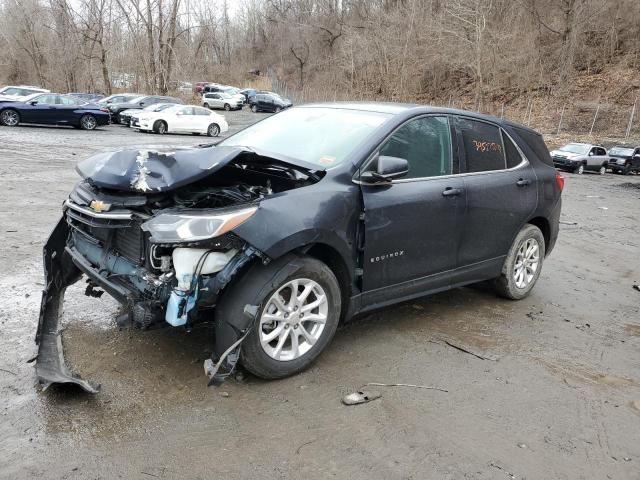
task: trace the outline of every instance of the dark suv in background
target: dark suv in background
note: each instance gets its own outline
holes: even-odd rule
[[[627,175],[633,172],[640,172],[640,146],[636,147],[630,146],[617,146],[609,149],[609,167],[613,173],[620,173]]]
[[[64,204],[63,215],[44,247],[45,284],[38,333],[37,373],[42,383],[75,383],[92,392],[94,386],[72,375],[63,364],[58,322],[65,288],[85,275],[89,278],[86,295],[100,297],[100,288],[122,303],[131,323],[141,328],[163,325],[190,327],[199,322],[214,322],[214,356],[204,364],[213,381],[221,381],[233,372],[238,360],[251,372],[263,378],[281,378],[305,370],[330,342],[339,323],[363,312],[437,292],[489,280],[501,296],[517,301],[531,293],[558,235],[563,178],[555,169],[542,136],[525,126],[471,112],[411,105],[368,103],[333,103],[293,107],[244,129],[217,144],[179,150],[124,150],[100,154],[79,163],[77,169],[82,178]]]
[[[111,113],[113,123],[122,123],[119,113],[125,110],[140,110],[151,105],[162,103],[183,104],[184,102],[178,98],[166,96],[141,96],[133,98],[129,98],[121,102],[113,101],[108,104],[108,108]]]
[[[276,94],[270,93],[258,93],[249,98],[249,104],[251,109],[254,113],[262,111],[263,112],[268,112],[277,113],[292,106],[292,101],[285,99]]]

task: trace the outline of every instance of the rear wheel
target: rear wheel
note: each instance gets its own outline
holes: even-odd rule
[[[161,120],[159,120],[154,123],[153,129],[155,133],[160,134],[165,134],[167,131],[167,123]]]
[[[504,262],[501,274],[495,281],[495,287],[498,294],[509,299],[518,300],[527,296],[533,288],[539,277],[545,254],[545,247],[544,238],[539,228],[528,223],[518,234],[515,239]]]
[[[333,338],[339,322],[341,307],[339,286],[335,276],[326,264],[312,258],[292,255],[280,262],[273,262],[267,266],[258,266],[253,269],[224,296],[217,310],[218,322],[232,321],[243,315],[245,305],[258,305],[262,307],[249,334],[242,345],[241,361],[245,368],[255,375],[267,379],[283,378],[304,370],[316,359]]]
[[[210,109],[210,107],[208,103],[204,103],[203,106],[205,108]]]
[[[211,137],[216,137],[219,135],[220,131],[220,127],[216,124],[210,124],[207,130],[207,135]]]
[[[256,105],[255,104],[251,106],[251,110],[253,113],[257,113],[258,111],[258,109]]]
[[[2,111],[0,117],[1,123],[6,126],[16,126],[20,123],[20,118],[19,113],[15,110],[11,109],[7,109]]]
[[[83,130],[94,130],[97,126],[97,121],[96,119],[93,115],[87,114],[81,117],[80,121],[80,125]]]

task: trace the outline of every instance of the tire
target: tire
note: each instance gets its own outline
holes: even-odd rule
[[[225,103],[224,105],[224,109],[225,111],[229,111],[231,110],[231,106],[229,104]]]
[[[327,265],[313,258],[290,254],[265,266],[258,264],[251,269],[225,293],[216,310],[216,322],[220,324],[231,323],[242,316],[246,305],[260,305],[260,310],[249,334],[242,345],[240,359],[244,367],[256,376],[266,379],[282,378],[301,372],[312,364],[333,338],[339,322],[341,310],[341,293],[336,277]],[[310,287],[306,306],[320,301],[320,305],[305,313],[313,320],[305,320],[296,315],[285,320],[283,311],[277,310],[273,299],[276,295],[288,305],[294,281],[299,281],[298,298],[303,294],[306,285]],[[291,307],[290,313],[297,311],[303,314],[304,304]],[[276,330],[280,331],[269,343],[267,335],[273,335]],[[295,334],[298,343],[296,356],[293,340]],[[322,316],[326,316],[324,323],[317,321]],[[275,351],[281,341],[280,352]],[[312,338],[313,342],[308,342],[305,338]],[[324,294],[322,299],[318,294]]]
[[[97,126],[97,122],[96,118],[92,115],[88,114],[84,114],[80,119],[80,125],[83,130],[94,130]]]
[[[12,109],[5,109],[0,114],[0,122],[3,125],[12,127],[13,126],[17,126],[20,122],[20,115],[16,110]]]
[[[217,124],[213,123],[208,126],[207,131],[207,135],[210,137],[216,137],[218,136],[220,132],[220,128]]]
[[[158,134],[165,134],[167,131],[167,123],[161,120],[159,120],[154,123],[153,127],[153,131]]]
[[[582,175],[584,172],[584,165],[580,165],[580,166],[575,169],[574,169],[573,173],[577,173],[578,175]]]
[[[255,104],[251,106],[251,110],[253,113],[257,113],[258,112],[258,108]]]
[[[630,174],[632,169],[630,164],[627,164],[621,172],[625,176]]]
[[[501,275],[494,281],[497,294],[505,298],[513,300],[519,300],[529,295],[538,280],[542,267],[545,255],[545,244],[543,235],[539,228],[530,224],[526,224],[521,230],[516,237],[503,264]],[[523,266],[521,271],[517,266],[524,254],[526,260],[529,247],[534,249],[533,245],[537,246],[537,262],[533,271],[534,263],[529,263],[529,268]],[[534,255],[529,255],[528,258],[534,260]],[[522,272],[522,276],[517,275],[519,271]]]
[[[605,175],[606,173],[606,166],[602,165],[599,170],[599,174],[601,175]]]
[[[210,107],[208,103],[204,103],[203,106],[205,108],[210,109]]]

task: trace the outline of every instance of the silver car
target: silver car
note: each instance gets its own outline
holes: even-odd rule
[[[596,171],[602,175],[605,175],[609,162],[609,157],[606,150],[603,146],[583,143],[570,143],[550,152],[553,160],[554,166],[559,169],[565,170],[580,174],[587,170]]]
[[[239,99],[230,95],[226,93],[220,92],[216,92],[212,93],[204,93],[202,100],[202,106],[209,109],[222,108],[227,111],[234,109],[241,109],[243,104]]]

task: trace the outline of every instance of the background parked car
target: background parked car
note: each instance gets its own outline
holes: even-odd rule
[[[140,94],[134,93],[122,93],[120,94],[113,94],[104,98],[100,99],[97,104],[102,106],[107,107],[112,104],[124,103],[132,100],[141,96]]]
[[[79,93],[73,92],[75,93],[68,93],[67,95],[71,96],[77,99],[85,102],[89,102],[93,103],[97,102],[102,99],[105,98],[104,95],[93,93]]]
[[[292,102],[290,100],[281,98],[279,95],[271,93],[269,94],[259,93],[250,99],[250,108],[255,113],[261,111],[277,113],[292,106]]]
[[[144,112],[157,112],[179,104],[174,103],[159,103],[157,104],[153,104],[143,108],[144,109],[130,109],[120,112],[120,118],[122,123],[135,128],[134,121],[135,118],[137,122],[137,117]]]
[[[583,143],[570,143],[550,152],[553,159],[554,166],[559,169],[566,170],[576,173],[581,174],[586,170],[597,171],[602,175],[604,175],[609,164],[609,159],[606,149],[600,145],[587,144]]]
[[[203,93],[204,87],[210,83],[208,82],[196,82],[193,86],[193,93],[195,94],[199,94]]]
[[[8,102],[0,104],[0,123],[6,126],[16,126],[20,123],[48,124],[57,125],[67,125],[88,130],[92,130],[99,126],[109,124],[110,118],[108,110],[95,104],[80,102],[71,96],[51,93],[29,95],[26,100],[19,102]]]
[[[256,89],[251,88],[248,88],[240,90],[240,94],[242,94],[245,98],[245,103],[250,103],[250,98],[254,97],[258,92]]]
[[[216,108],[221,109],[228,111],[234,109],[242,109],[243,102],[237,98],[223,92],[217,92],[215,93],[204,93],[203,95],[202,106],[206,108],[212,109]]]
[[[146,112],[136,116],[137,121],[139,121],[138,129],[142,131],[152,131],[159,134],[172,133],[181,133],[204,134],[214,137],[228,130],[228,125],[225,118],[221,115],[199,106],[185,105],[176,105],[158,112]]]
[[[127,101],[118,103],[112,101],[108,107],[112,115],[112,121],[115,123],[119,123],[126,124],[120,117],[120,113],[126,110],[134,109],[135,110],[140,110],[147,106],[162,103],[166,103],[183,104],[184,102],[178,98],[165,96],[140,96],[136,98],[130,99]]]
[[[27,86],[7,86],[0,89],[0,101],[19,101],[23,100],[29,96],[38,93],[49,93],[49,90],[37,87]]]
[[[609,168],[615,173],[620,173],[627,175],[633,172],[640,172],[640,146],[636,147],[622,146],[617,146],[609,149]]]

